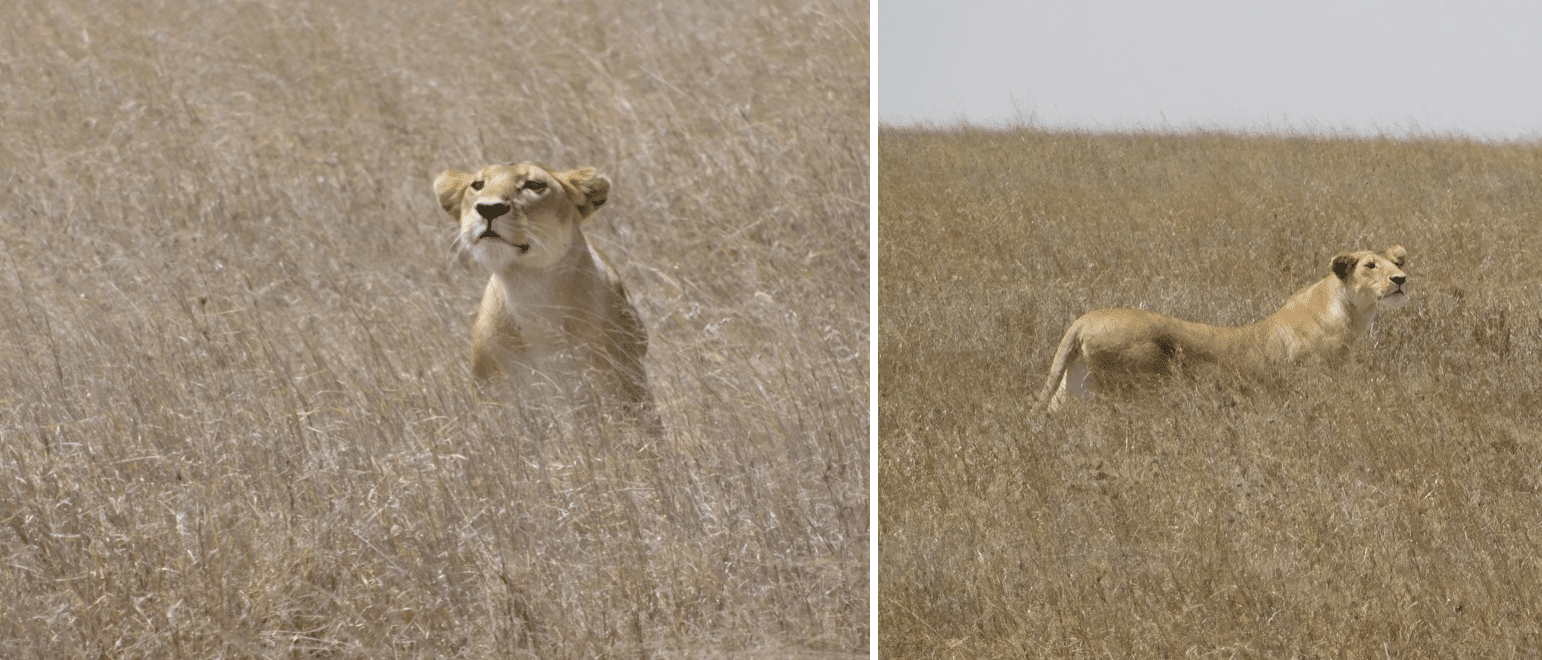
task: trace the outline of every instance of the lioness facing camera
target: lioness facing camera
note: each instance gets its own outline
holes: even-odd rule
[[[483,296],[472,336],[472,372],[480,393],[496,399],[495,383],[512,385],[515,399],[543,387],[582,401],[590,395],[621,401],[628,415],[655,432],[661,430],[643,363],[649,337],[615,269],[579,228],[607,199],[611,182],[591,167],[562,172],[537,163],[491,164],[471,174],[445,170],[433,183],[440,206],[461,224],[456,243],[491,275]]]
[[[1314,361],[1337,366],[1349,359],[1352,346],[1366,334],[1381,307],[1398,308],[1405,301],[1405,249],[1395,245],[1381,254],[1371,251],[1343,252],[1332,259],[1329,276],[1295,293],[1278,312],[1263,320],[1243,327],[1218,327],[1184,321],[1138,309],[1106,309],[1089,312],[1074,321],[1063,337],[1039,401],[1042,408],[1052,411],[1060,407],[1068,394],[1082,398],[1091,393],[1113,390],[1170,373],[1184,361],[1210,362],[1243,374],[1264,374],[1285,365]]]

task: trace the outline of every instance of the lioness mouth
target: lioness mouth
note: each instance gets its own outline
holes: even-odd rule
[[[490,228],[481,233],[477,238],[478,241],[485,239],[505,240],[498,234]],[[527,253],[531,247],[530,243],[516,244],[510,244],[519,250],[521,254]]]

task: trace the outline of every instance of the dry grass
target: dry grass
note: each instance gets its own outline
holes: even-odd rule
[[[0,658],[769,657],[864,654],[868,644],[868,12],[865,2],[683,3],[247,2],[23,0],[0,27],[0,550]],[[440,170],[515,159],[601,167],[616,187],[589,231],[621,267],[652,335],[651,376],[670,433],[662,447],[645,448],[626,429],[595,423],[571,426],[473,403],[467,361],[470,321],[486,275],[448,257],[453,225],[436,206],[429,183]]]
[[[929,658],[1389,658],[1538,657],[1542,652],[1542,412],[1542,380],[1534,370],[1542,347],[1542,253],[1534,248],[1542,218],[1542,147],[1423,136],[1372,139],[1191,133],[1086,134],[959,127],[879,129],[879,651],[887,656]],[[1243,391],[1213,380],[1170,386],[1128,403],[1077,403],[1043,420],[1028,414],[1061,334],[1074,316],[1099,307],[1138,306],[1215,324],[1242,324],[1270,314],[1293,291],[1325,276],[1334,252],[1407,246],[1413,298],[1382,320],[1347,372],[1297,372],[1280,391]]]

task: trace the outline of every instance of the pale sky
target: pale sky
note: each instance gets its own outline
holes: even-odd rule
[[[924,120],[946,126],[962,118],[984,125],[1007,123],[1018,110],[1044,126],[1102,129],[1137,128],[1308,129],[1346,131],[1359,134],[1454,133],[1485,139],[1542,139],[1542,2],[1483,0],[1306,0],[1302,1],[980,0],[877,0],[878,114],[881,124],[907,125]]]

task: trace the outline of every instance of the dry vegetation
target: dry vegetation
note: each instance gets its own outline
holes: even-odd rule
[[[868,643],[868,6],[811,0],[746,4],[725,1],[568,3],[26,0],[8,5],[0,36],[0,567],[0,658],[750,657],[865,654]],[[648,367],[670,434],[652,447],[624,428],[590,421],[573,424],[474,403],[469,384],[468,333],[486,275],[449,256],[453,225],[435,205],[430,181],[440,170],[516,159],[601,167],[616,187],[589,231],[620,266],[653,337]]]
[[[1542,644],[1542,384],[1535,367],[1542,341],[1537,295],[1542,288],[1542,146],[1487,144],[1440,136],[1225,135],[1200,132],[1093,134],[957,126],[879,129],[879,650],[888,657],[949,658],[1433,658],[1538,657]],[[1167,386],[1134,401],[1076,403],[1042,420],[1028,413],[1062,332],[1076,315],[1104,306],[1143,307],[1198,321],[1236,325],[1265,317],[1298,288],[1325,276],[1333,253],[1398,244],[1409,248],[1412,299],[1381,319],[1349,370],[1297,372],[1277,391],[1240,389],[1213,379]]]

